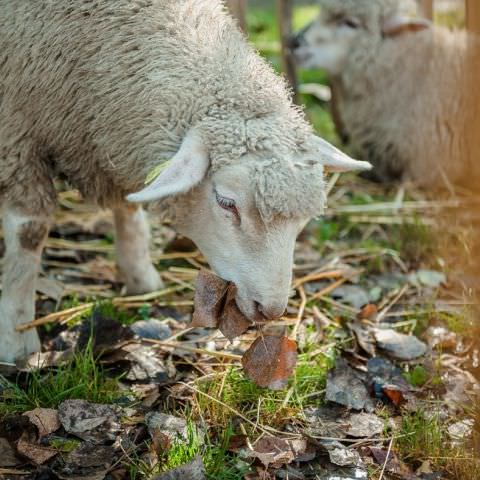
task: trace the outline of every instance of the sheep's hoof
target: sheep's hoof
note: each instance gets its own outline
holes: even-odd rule
[[[164,286],[163,282],[158,272],[152,264],[146,270],[141,273],[141,275],[136,275],[127,277],[125,282],[127,289],[127,295],[138,295],[152,292],[157,291],[165,287]]]
[[[14,363],[16,359],[41,351],[41,345],[39,337],[36,330],[34,329],[22,333],[14,331],[2,332],[3,328],[0,328],[1,347],[0,352],[0,361],[8,363]]]

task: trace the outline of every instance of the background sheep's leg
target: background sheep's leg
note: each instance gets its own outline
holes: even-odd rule
[[[116,233],[116,242],[117,264],[122,276],[122,280],[126,283],[128,294],[139,294],[157,290],[162,287],[162,281],[157,271],[152,263],[149,251],[149,240],[150,238],[148,222],[144,210],[140,207],[132,205],[123,205],[113,209]]]
[[[50,224],[50,217],[27,214],[17,209],[6,207],[3,213],[3,227],[6,246],[6,254],[4,260],[2,286],[2,296],[0,300],[0,361],[12,362],[17,358],[40,350],[41,346],[36,330],[30,330],[23,333],[16,332],[15,327],[19,324],[33,321],[35,313],[35,285],[40,263],[43,246],[47,237]]]

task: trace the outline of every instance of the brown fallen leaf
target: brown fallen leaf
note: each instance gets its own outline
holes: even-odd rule
[[[218,327],[225,337],[232,341],[237,337],[245,333],[252,324],[252,323],[239,309],[236,303],[237,288],[232,282],[228,286],[226,293],[226,297],[223,308],[221,310]]]
[[[196,283],[196,288],[194,300],[194,311],[191,326],[196,327],[216,328],[218,325],[218,321],[221,309],[223,305],[223,300],[228,288],[228,283],[222,279],[210,272],[203,270],[199,272]]]
[[[305,439],[301,439],[287,440],[271,436],[263,437],[255,443],[252,449],[248,453],[249,458],[257,458],[267,469],[271,466],[275,468],[279,468],[283,465],[288,464],[295,460],[298,457],[304,454],[307,449],[307,443]]]
[[[0,467],[14,467],[21,464],[23,462],[16,458],[14,450],[10,445],[6,438],[0,438]]]
[[[22,439],[21,438],[17,444],[17,449],[18,453],[26,457],[33,462],[38,465],[40,465],[46,462],[58,454],[58,450],[41,446],[39,445],[32,444]]]
[[[57,410],[53,409],[43,408],[36,408],[36,409],[26,412],[23,415],[28,417],[31,423],[33,423],[38,429],[39,437],[40,439],[54,432],[60,428],[61,424],[59,419]]]
[[[286,386],[289,377],[293,372],[297,359],[296,342],[286,337],[282,337],[266,335],[256,339],[249,349],[247,350],[242,359],[242,364],[248,377],[259,386],[276,390],[280,390]]]
[[[366,304],[360,311],[357,317],[361,320],[374,320],[378,313],[378,307],[374,304]]]

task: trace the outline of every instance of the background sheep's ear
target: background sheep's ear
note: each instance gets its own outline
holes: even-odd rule
[[[391,37],[399,36],[399,35],[410,32],[417,32],[422,30],[427,29],[432,25],[430,21],[426,19],[420,18],[413,18],[405,16],[400,15],[396,15],[385,19],[383,24],[382,31],[384,36]]]
[[[351,158],[326,141],[319,137],[315,137],[315,142],[320,154],[320,163],[324,166],[327,171],[340,172],[367,170],[372,169],[372,165],[368,162],[355,160]]]
[[[191,131],[186,135],[178,152],[168,163],[166,167],[158,176],[155,180],[142,190],[136,193],[127,196],[127,200],[131,202],[146,202],[158,200],[166,197],[187,192],[201,182],[205,176],[209,166],[209,157],[201,138],[197,133]]]

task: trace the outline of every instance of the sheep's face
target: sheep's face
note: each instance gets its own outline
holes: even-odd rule
[[[369,164],[351,159],[320,138],[314,137],[301,152],[281,155],[282,159],[275,159],[275,153],[249,154],[212,172],[209,155],[199,134],[193,131],[186,136],[180,149],[163,172],[145,189],[128,197],[130,201],[142,202],[167,198],[174,211],[174,220],[177,230],[195,242],[215,272],[224,279],[235,283],[238,291],[237,303],[242,312],[253,320],[276,318],[282,314],[287,304],[296,237],[310,217],[321,214],[325,202],[323,180],[324,166],[340,171],[371,168]]]
[[[320,0],[321,10],[320,16],[291,39],[291,47],[299,65],[305,68],[321,68],[326,70],[330,75],[335,76],[341,75],[347,66],[356,64],[358,59],[357,52],[370,52],[372,56],[376,50],[385,40],[397,37],[404,33],[418,31],[430,26],[428,21],[416,17],[416,6],[412,0]]]
[[[320,68],[324,69],[331,75],[339,75],[343,70],[356,39],[363,27],[362,23],[360,19],[346,12],[330,12],[323,10],[321,15],[313,22],[301,31],[293,38],[291,46],[298,64],[305,68]]]
[[[195,242],[214,271],[221,277],[237,285],[237,303],[242,312],[253,320],[278,318],[286,308],[290,284],[294,249],[296,237],[309,218],[301,215],[289,218],[278,216],[268,220],[263,219],[256,202],[255,172],[248,162],[224,167],[208,177],[191,193],[179,198],[175,217],[177,221],[176,228]],[[318,195],[322,195],[320,184]]]

